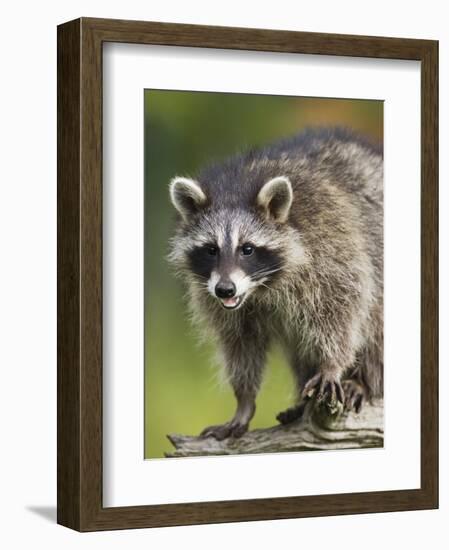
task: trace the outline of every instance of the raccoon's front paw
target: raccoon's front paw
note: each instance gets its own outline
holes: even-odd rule
[[[221,425],[215,425],[207,427],[201,432],[200,437],[213,437],[219,441],[221,441],[229,437],[239,438],[248,431],[249,424],[243,424],[239,422],[231,421]]]
[[[362,385],[353,380],[345,380],[343,383],[343,387],[345,394],[345,409],[349,411],[354,410],[357,414],[361,409],[363,404],[366,399],[366,394],[365,390]]]
[[[343,405],[345,401],[345,394],[338,375],[331,372],[320,372],[311,378],[306,384],[302,393],[302,398],[309,399],[316,396],[316,403],[320,405],[323,404],[327,406],[332,412],[336,409],[338,401]]]

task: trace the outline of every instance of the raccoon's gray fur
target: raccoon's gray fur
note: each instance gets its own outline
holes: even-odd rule
[[[234,156],[221,163],[207,167],[194,179],[175,177],[170,184],[170,196],[179,216],[169,258],[187,284],[190,308],[194,318],[214,337],[221,352],[226,374],[237,398],[237,409],[233,418],[225,424],[206,428],[202,433],[221,439],[230,436],[238,437],[246,431],[255,410],[255,399],[261,383],[267,350],[273,341],[281,343],[296,379],[297,401],[293,407],[278,415],[279,422],[287,423],[301,416],[305,401],[310,397],[333,408],[339,399],[349,409],[359,410],[363,400],[382,395],[383,388],[383,161],[381,151],[361,137],[340,128],[308,131],[265,147]]]

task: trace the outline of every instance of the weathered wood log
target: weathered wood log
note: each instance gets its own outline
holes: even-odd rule
[[[249,432],[239,439],[229,438],[223,441],[218,441],[212,437],[202,437],[173,434],[167,436],[175,449],[172,453],[166,453],[166,457],[184,457],[239,454],[349,449],[383,447],[383,400],[377,400],[370,404],[365,404],[359,413],[338,410],[331,414],[327,411],[314,408],[312,403],[306,409],[303,417],[299,420],[287,425],[278,425],[265,429],[257,429]]]

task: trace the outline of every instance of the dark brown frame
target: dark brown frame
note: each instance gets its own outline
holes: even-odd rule
[[[146,22],[82,18],[58,26],[58,514],[58,523],[82,531],[303,517],[438,508],[438,256],[438,42],[425,40],[355,36]],[[214,502],[104,508],[102,502],[102,42],[121,42],[150,44],[397,59],[421,61],[421,148],[422,152],[421,317],[421,489]]]

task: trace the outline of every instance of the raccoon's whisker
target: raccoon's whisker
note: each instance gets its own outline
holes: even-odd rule
[[[208,284],[207,282],[198,280],[196,279],[190,279],[189,283],[193,286],[198,287],[206,287],[207,289]]]
[[[255,271],[251,273],[251,275],[252,277],[257,276],[262,276],[268,273],[270,273],[274,270],[260,269],[262,270]],[[276,270],[277,272],[280,268],[277,270]]]
[[[194,284],[197,286],[203,287],[207,288],[208,287],[208,283],[207,283],[200,281],[193,281],[193,285]]]
[[[208,278],[209,277],[205,276],[199,274],[196,274],[195,276],[200,279],[203,279],[208,280]]]
[[[261,270],[266,269],[280,268],[283,267],[284,263],[285,262],[278,262],[266,267],[261,269]]]
[[[267,270],[263,270],[257,271],[252,273],[252,276],[265,276],[270,275],[277,272],[281,270],[283,268],[279,268],[277,269]]]
[[[281,261],[281,263],[273,264],[274,265],[268,267],[262,268],[253,272],[252,275],[256,275],[268,272],[277,271],[278,271],[284,267],[284,265]]]
[[[266,288],[271,291],[278,293],[280,292],[280,290],[272,287],[264,283],[260,283],[260,286],[262,286]]]
[[[260,283],[259,284],[259,285],[264,287],[268,289],[269,290],[277,290],[275,289],[274,289],[266,284],[262,282]]]

